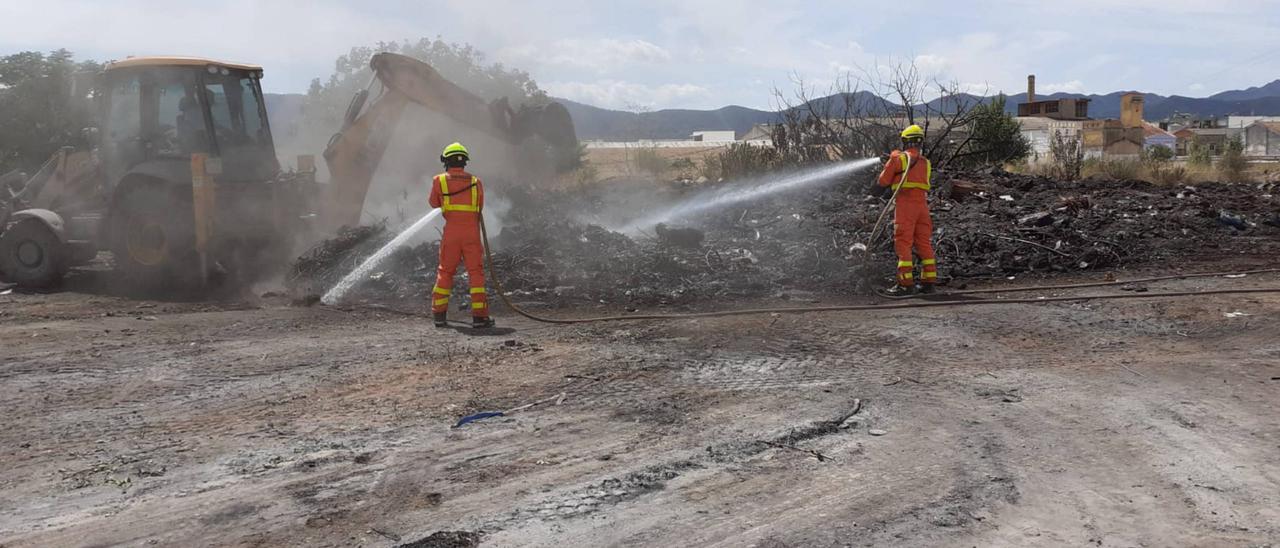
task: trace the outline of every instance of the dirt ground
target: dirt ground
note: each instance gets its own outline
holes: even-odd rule
[[[481,336],[466,329],[435,330],[421,317],[368,308],[296,307],[277,297],[194,303],[139,301],[91,292],[0,295],[0,400],[6,424],[0,432],[0,542],[1,546],[466,546],[476,536],[432,534],[446,530],[479,533],[482,546],[1273,546],[1280,542],[1280,294],[743,317],[560,327],[532,323],[497,310],[502,329]],[[1157,282],[1150,291],[1280,286],[1280,275]],[[450,429],[461,416],[536,403],[532,408]],[[818,296],[823,305],[851,300]],[[775,299],[753,305],[797,305]]]

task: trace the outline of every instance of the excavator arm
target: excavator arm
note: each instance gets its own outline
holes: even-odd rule
[[[353,226],[359,223],[365,199],[374,175],[405,108],[414,104],[442,113],[457,122],[480,130],[515,146],[532,136],[538,136],[553,147],[577,147],[576,133],[568,111],[558,103],[512,109],[506,98],[488,102],[447,80],[427,64],[407,56],[384,52],[374,56],[370,62],[376,81],[381,84],[381,93],[370,103],[369,89],[363,90],[355,96],[345,115],[341,129],[331,139],[323,155],[330,172],[330,184],[322,206],[322,221],[329,233],[343,226]]]

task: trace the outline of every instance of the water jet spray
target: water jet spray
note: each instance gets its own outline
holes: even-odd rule
[[[441,209],[433,209],[403,231],[364,261],[355,269],[344,277],[332,288],[323,295],[321,302],[326,305],[332,306],[338,304],[357,284],[382,265],[393,253],[425,228],[434,220],[441,215]]]
[[[686,199],[666,210],[631,221],[616,229],[620,232],[633,233],[661,222],[714,210],[722,207],[772,194],[780,193],[828,181],[880,163],[879,158],[866,158],[813,168],[786,175],[777,175],[749,180],[745,185],[739,184],[740,188],[718,188],[704,191]]]

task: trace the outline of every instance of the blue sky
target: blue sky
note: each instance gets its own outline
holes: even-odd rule
[[[311,78],[328,75],[334,59],[354,45],[427,36],[473,44],[498,61],[527,70],[554,95],[611,108],[714,108],[730,104],[770,108],[773,87],[791,88],[793,75],[822,88],[844,72],[913,59],[925,73],[962,83],[974,91],[1024,91],[1026,74],[1037,73],[1039,91],[1107,92],[1125,89],[1194,96],[1264,84],[1280,77],[1280,0],[1079,0],[1075,1],[1001,0],[977,3],[926,0],[887,3],[859,1],[767,2],[751,0],[542,1],[274,0],[41,0],[0,0],[0,21],[7,22],[0,38],[0,52],[65,47],[84,57],[102,59],[151,54],[203,55],[264,64],[269,92],[304,92]]]

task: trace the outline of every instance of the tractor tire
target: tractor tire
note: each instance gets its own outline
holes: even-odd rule
[[[47,289],[60,283],[68,269],[67,250],[65,245],[49,226],[38,219],[24,219],[14,224],[0,236],[0,270],[6,279],[17,284],[21,287],[33,289]]]
[[[111,216],[111,249],[117,268],[129,282],[140,287],[155,289],[183,289],[189,287],[197,276],[199,268],[194,245],[194,224],[190,197],[159,185],[146,185],[131,190],[119,200]]]

